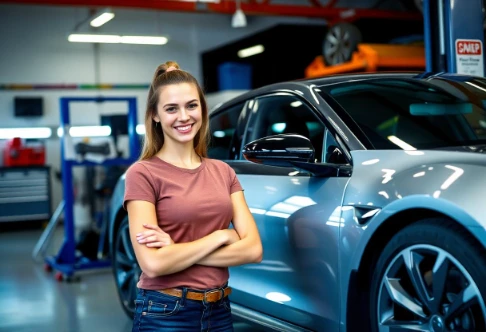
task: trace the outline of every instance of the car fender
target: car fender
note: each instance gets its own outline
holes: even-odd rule
[[[452,202],[444,199],[436,198],[426,195],[419,194],[408,196],[402,199],[396,200],[392,202],[383,208],[369,221],[365,225],[361,226],[364,230],[359,238],[360,240],[355,247],[353,251],[354,255],[350,257],[350,268],[356,271],[359,267],[364,253],[367,247],[371,243],[371,239],[378,229],[388,222],[394,222],[396,216],[406,211],[418,209],[423,209],[434,212],[445,216],[461,225],[465,228],[470,230],[473,235],[486,247],[486,228],[479,225],[476,219],[459,206]],[[344,220],[348,217],[343,215]],[[343,214],[347,212],[343,210]],[[349,210],[350,213],[354,210]],[[348,218],[354,218],[350,216]]]

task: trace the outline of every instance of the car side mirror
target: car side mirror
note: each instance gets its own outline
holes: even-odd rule
[[[281,135],[269,136],[253,141],[245,145],[242,151],[244,158],[252,162],[270,166],[287,167],[291,167],[297,170],[307,172],[314,176],[323,177],[350,176],[352,171],[352,167],[348,165],[342,165],[331,163],[315,163],[314,159],[315,151],[313,146],[309,139],[303,136],[295,134],[279,134]],[[336,151],[334,154],[335,158],[341,158],[342,150],[340,154]]]
[[[309,139],[303,136],[294,134],[280,134],[261,138],[245,145],[242,152],[244,157],[249,161],[265,165],[285,167],[293,167],[295,162],[300,162],[311,163],[314,159],[315,151],[313,146]]]

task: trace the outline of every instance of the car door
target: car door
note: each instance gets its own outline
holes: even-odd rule
[[[259,264],[251,264],[230,268],[230,284],[234,290],[231,298],[233,302],[276,319],[318,331],[339,331],[339,287],[338,264],[338,243],[340,223],[340,205],[345,186],[349,178],[343,177],[317,178],[291,168],[265,166],[252,163],[240,159],[227,161],[235,170],[245,192],[245,198],[257,224],[263,244],[263,261]],[[266,136],[284,133],[297,133],[308,137],[314,145],[316,152],[316,162],[321,162],[326,156],[327,147],[337,144],[312,107],[303,99],[296,95],[279,93],[258,98],[251,102],[250,119],[243,138],[244,143]]]

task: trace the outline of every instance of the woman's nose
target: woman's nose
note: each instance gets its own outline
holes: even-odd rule
[[[188,112],[184,109],[182,109],[180,113],[180,117],[181,121],[186,121],[190,119]]]

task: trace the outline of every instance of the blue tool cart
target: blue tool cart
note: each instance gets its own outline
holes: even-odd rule
[[[73,210],[74,203],[73,186],[73,167],[86,166],[105,166],[126,165],[128,166],[137,160],[140,152],[140,142],[136,132],[137,118],[137,106],[135,97],[64,97],[60,99],[60,122],[65,134],[69,130],[70,122],[70,107],[71,103],[95,102],[97,103],[114,102],[127,102],[128,106],[127,122],[128,126],[129,154],[127,158],[123,158],[117,157],[99,162],[72,159],[66,156],[66,148],[68,148],[66,140],[68,135],[64,134],[61,140],[61,159],[63,191],[64,211],[64,238],[60,249],[57,255],[45,258],[46,270],[57,270],[56,277],[58,281],[65,280],[70,281],[76,271],[89,269],[106,267],[110,266],[109,260],[88,258],[76,251],[76,245],[74,215]]]

